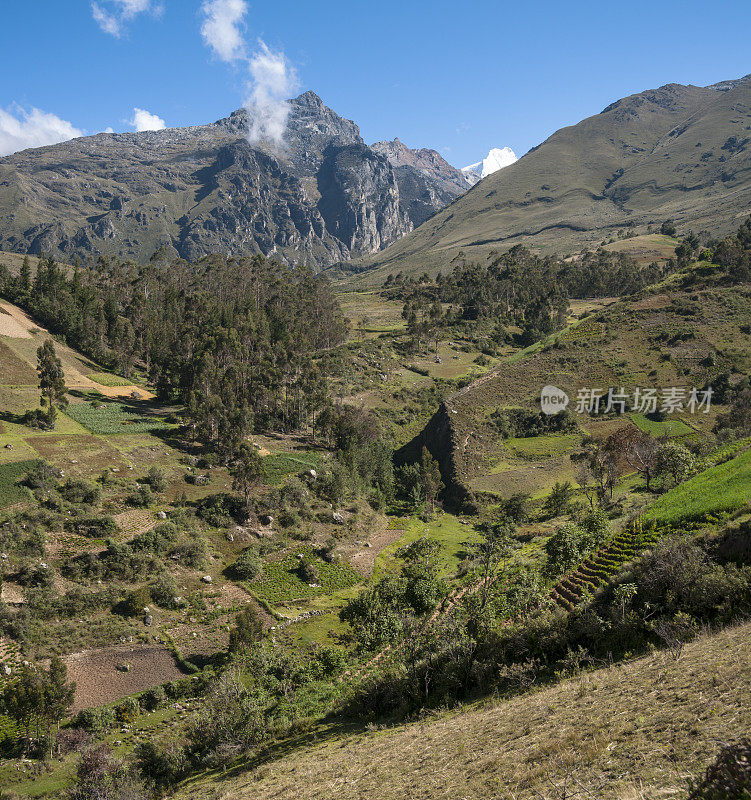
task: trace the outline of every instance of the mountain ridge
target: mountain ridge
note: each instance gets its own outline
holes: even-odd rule
[[[599,113],[557,131],[513,164],[483,180],[414,232],[373,257],[362,259],[358,266],[373,271],[367,280],[380,281],[389,272],[408,270],[433,272],[447,268],[455,257],[483,260],[494,250],[524,243],[543,252],[567,252],[597,245],[625,227],[639,231],[672,218],[681,227],[723,235],[734,229],[751,206],[751,78],[747,77],[704,87],[671,84],[619,99]]]
[[[0,249],[15,252],[50,253],[63,260],[112,255],[144,262],[160,247],[190,260],[212,252],[273,255],[291,263],[306,264],[316,269],[376,251],[401,238],[461,191],[437,176],[407,163],[395,169],[387,157],[365,144],[355,123],[336,114],[311,90],[290,101],[291,110],[283,143],[248,142],[249,116],[244,108],[210,124],[135,133],[102,133],[40,148],[25,150],[0,159]]]

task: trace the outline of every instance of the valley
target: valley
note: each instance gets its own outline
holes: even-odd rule
[[[748,27],[745,8],[721,15],[688,5],[593,9],[544,2],[530,25],[529,10],[478,2],[457,8],[345,4],[252,5],[243,0],[196,0],[192,8],[155,0],[98,0],[74,10],[43,1],[32,16],[17,3],[4,10],[9,39],[0,55],[13,90],[0,108],[0,800],[277,800],[395,798],[509,800],[751,800],[751,77],[732,51]]]

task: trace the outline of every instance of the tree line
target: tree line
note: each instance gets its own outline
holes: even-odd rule
[[[209,444],[230,449],[254,428],[294,431],[307,428],[327,399],[326,374],[319,355],[342,342],[348,327],[328,282],[304,269],[293,269],[262,256],[236,259],[213,254],[193,263],[156,254],[147,266],[101,258],[94,267],[63,269],[51,258],[41,258],[34,276],[27,258],[18,276],[0,266],[0,293],[23,308],[71,346],[101,364],[128,377],[141,370],[163,400],[183,403],[193,433]]]

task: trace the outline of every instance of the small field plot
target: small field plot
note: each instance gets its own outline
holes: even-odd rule
[[[517,493],[528,493],[534,498],[545,496],[557,481],[570,481],[574,484],[576,477],[576,465],[565,455],[533,463],[524,464],[519,461],[514,463],[499,461],[488,473],[473,478],[469,486],[476,491],[487,492],[502,498],[508,498]]]
[[[27,472],[31,470],[38,462],[38,460],[30,459],[0,465],[0,508],[4,508],[9,506],[26,498],[27,494],[26,489],[18,483]]]
[[[272,485],[279,485],[287,475],[318,468],[323,458],[322,454],[314,451],[297,451],[293,453],[273,453],[264,457],[261,462],[265,482]]]
[[[88,478],[98,476],[102,470],[114,468],[120,471],[125,471],[127,467],[120,454],[105,441],[89,434],[81,435],[42,435],[30,437],[26,440],[40,456],[51,462],[64,467],[66,473]]]
[[[625,253],[635,259],[641,266],[655,261],[662,261],[675,257],[675,248],[680,243],[678,239],[660,234],[647,234],[633,237],[616,241],[604,246],[605,250]]]
[[[534,461],[557,457],[573,451],[581,444],[582,438],[580,434],[548,434],[532,437],[511,438],[506,441],[505,446],[516,456],[525,460]]]
[[[463,560],[466,542],[476,539],[477,535],[472,525],[464,524],[461,519],[451,514],[444,513],[427,523],[414,519],[407,522],[404,534],[394,542],[382,550],[376,558],[373,575],[375,580],[389,573],[398,571],[403,564],[397,554],[400,549],[424,537],[436,540],[441,546],[439,557],[439,572],[442,577],[448,577],[454,575],[459,564]]]
[[[103,705],[125,696],[183,677],[170,652],[166,648],[155,647],[115,646],[107,648],[81,651],[65,657],[69,680],[75,681],[76,687],[73,709],[74,713],[84,708]],[[118,670],[118,665],[129,665],[129,671]]]
[[[348,292],[337,295],[344,314],[350,322],[351,327],[350,336],[354,339],[373,337],[381,333],[396,332],[405,329],[405,322],[401,315],[403,307],[401,303],[384,299],[377,291],[371,292]]]
[[[67,414],[94,434],[103,435],[150,433],[170,430],[175,427],[168,423],[148,406],[138,407],[134,404],[127,404],[109,401],[88,401],[69,406]]]
[[[437,361],[435,351],[428,355],[422,354],[412,357],[409,363],[419,370],[427,372],[431,377],[436,378],[452,379],[460,377],[472,372],[478,377],[497,362],[497,360],[480,354],[479,351],[465,352],[457,347],[453,347],[446,343],[440,343],[437,356],[441,361]],[[480,363],[475,362],[479,357]]]
[[[272,604],[330,594],[340,589],[356,584],[362,580],[360,574],[348,563],[344,561],[329,563],[320,558],[313,546],[303,545],[292,550],[278,560],[266,563],[260,576],[247,586],[253,594],[263,600]],[[309,582],[302,578],[300,564],[304,557],[313,565],[317,577]]]
[[[13,351],[4,341],[0,341],[0,384],[7,385],[37,385],[39,380],[38,374],[27,362],[16,355]],[[0,322],[5,315],[1,315]],[[10,316],[8,319],[14,322]]]
[[[105,372],[92,372],[87,376],[94,382],[106,387],[121,387],[134,385],[134,380],[122,377],[113,373]]]
[[[655,437],[679,437],[689,435],[695,433],[693,429],[687,425],[677,416],[669,417],[664,421],[654,421],[649,419],[642,414],[638,413],[630,413],[629,417],[642,431],[646,432]]]
[[[699,517],[703,515],[735,510],[751,503],[751,449],[724,463],[703,472],[661,496],[644,514],[645,519],[668,522]]]

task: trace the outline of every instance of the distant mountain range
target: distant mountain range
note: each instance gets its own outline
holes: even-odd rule
[[[638,233],[673,218],[681,231],[694,230],[722,234],[734,230],[751,211],[751,75],[705,87],[670,84],[618,100],[596,115],[558,131],[513,164],[490,175],[406,237],[358,265],[375,271],[368,280],[377,281],[394,271],[417,272],[447,270],[455,257],[484,261],[489,253],[523,243],[543,252],[565,253],[596,245],[627,226]]]
[[[337,115],[312,91],[293,99],[283,148],[247,143],[248,112],[243,109],[209,125],[136,133],[103,133],[21,152],[0,159],[0,251],[48,253],[67,260],[110,254],[146,262],[159,247],[190,260],[212,252],[239,254],[261,253],[320,268],[379,250],[404,236],[469,188],[462,174],[433,150],[410,150],[398,140],[367,146],[356,124]]]
[[[514,152],[510,147],[505,147],[501,148],[492,148],[484,159],[461,169],[461,170],[466,179],[472,186],[480,180],[516,162],[518,158]]]

